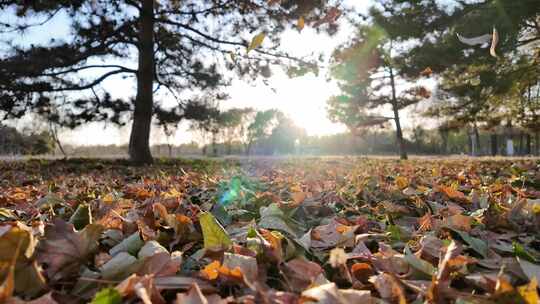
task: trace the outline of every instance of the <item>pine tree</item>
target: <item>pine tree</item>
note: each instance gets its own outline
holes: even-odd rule
[[[313,64],[279,51],[279,33],[289,27],[295,26],[300,17],[310,20],[318,19],[331,8],[325,6],[325,0],[308,1],[218,0],[99,0],[53,1],[43,0],[29,1],[7,0],[0,2],[0,13],[7,14],[14,9],[16,13],[17,24],[0,22],[0,30],[6,40],[13,40],[11,33],[20,33],[32,27],[46,29],[47,23],[56,18],[65,18],[71,34],[67,39],[53,39],[47,44],[22,47],[8,41],[8,48],[2,50],[0,65],[0,109],[7,118],[18,118],[28,112],[47,113],[52,109],[61,114],[56,117],[57,122],[70,127],[93,121],[110,121],[124,125],[126,114],[133,120],[129,145],[129,154],[132,161],[139,164],[150,163],[152,159],[149,147],[150,130],[153,117],[181,120],[198,115],[190,111],[199,109],[190,98],[182,98],[186,91],[202,95],[226,86],[233,75],[256,78],[261,70],[271,64]],[[108,94],[99,90],[100,84],[112,77],[121,77],[135,80],[136,92],[132,100],[115,100]],[[178,102],[178,106],[171,108],[163,105],[164,98],[172,98]],[[268,48],[258,48],[264,39]],[[250,43],[249,37],[258,37]]]

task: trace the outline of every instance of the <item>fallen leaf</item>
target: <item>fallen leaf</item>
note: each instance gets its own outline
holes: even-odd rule
[[[96,251],[98,244],[97,242],[104,228],[100,225],[92,224],[85,227],[82,231],[75,232],[73,225],[57,218],[52,224],[45,227],[45,239],[41,241],[38,247],[37,258],[40,263],[48,265],[45,271],[50,280],[56,281],[62,278],[77,274],[81,265],[85,263],[91,258],[91,254]]]
[[[371,303],[374,301],[371,296],[371,292],[366,290],[338,289],[335,283],[329,283],[308,289],[302,292],[301,296],[302,298],[300,302],[301,303],[338,304]]]
[[[228,249],[232,245],[232,241],[223,227],[217,221],[211,213],[205,212],[199,215],[199,221],[202,229],[204,241],[204,249],[217,250]]]
[[[97,293],[96,294],[91,303],[92,304],[121,304],[122,302],[122,298],[120,294],[116,289],[112,288],[106,288],[101,290]]]

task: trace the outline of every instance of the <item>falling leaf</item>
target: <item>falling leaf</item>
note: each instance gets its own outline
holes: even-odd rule
[[[498,58],[497,54],[496,53],[496,48],[499,41],[499,36],[498,31],[494,28],[493,27],[492,40],[490,48],[490,55],[496,58]]]
[[[207,249],[214,250],[227,249],[232,245],[232,241],[225,230],[217,221],[211,213],[205,212],[199,215],[199,221],[202,229],[204,241],[204,248]]]
[[[316,21],[313,26],[316,28],[323,24],[328,23],[332,24],[333,23],[340,17],[342,13],[340,9],[336,7],[331,7],[328,11],[324,17]]]
[[[480,45],[488,43],[492,40],[492,36],[491,34],[487,34],[480,36],[469,38],[464,37],[462,36],[458,33],[456,33],[458,40],[465,44],[472,46],[476,45]]]
[[[266,36],[266,35],[263,31],[252,38],[252,40],[247,49],[247,53],[251,52],[250,51],[255,49],[259,47],[263,42]]]
[[[433,72],[431,68],[429,67],[426,68],[422,71],[420,72],[420,76],[425,77],[429,77],[431,76]]]
[[[303,16],[302,16],[298,19],[297,23],[297,27],[299,31],[302,31],[305,26],[305,20]]]

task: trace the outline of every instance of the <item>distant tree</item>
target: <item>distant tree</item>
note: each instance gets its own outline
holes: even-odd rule
[[[510,0],[455,1],[450,3],[442,0],[419,1],[383,0],[376,0],[369,14],[372,22],[381,26],[390,35],[397,37],[397,42],[403,46],[406,55],[400,58],[403,74],[410,79],[420,79],[424,71],[428,70],[441,84],[438,89],[443,97],[434,102],[428,113],[442,120],[442,124],[473,128],[473,134],[478,134],[478,127],[494,130],[506,123],[522,125],[529,119],[521,119],[515,111],[520,108],[520,98],[516,94],[515,85],[538,81],[540,73],[539,67],[540,15],[540,6],[537,0],[514,1]],[[491,34],[496,27],[494,54],[484,45],[470,46],[460,41],[456,34],[460,34],[465,37],[474,37]],[[492,153],[497,150],[496,133],[492,138]],[[522,96],[526,90],[522,90]]]
[[[27,154],[30,155],[47,154],[54,151],[55,145],[54,141],[50,133],[46,131],[44,131],[37,133],[24,134],[12,127],[5,126],[0,124],[0,154],[19,154],[23,155]]]
[[[283,113],[275,109],[269,109],[271,110],[261,111],[257,112],[253,121],[248,127],[247,135],[247,139],[246,154],[250,154],[252,148],[254,143],[262,140],[268,137],[271,133],[274,128],[278,123],[279,119],[283,114]]]
[[[267,139],[268,144],[270,148],[274,154],[289,154],[295,152],[296,143],[297,145],[304,141],[307,136],[306,130],[296,125],[293,120],[286,116],[282,114],[278,119],[277,125],[274,127],[270,135]]]
[[[129,156],[134,163],[150,163],[152,158],[149,146],[151,125],[154,114],[168,112],[178,120],[192,116],[190,111],[198,108],[189,107],[191,100],[178,97],[187,90],[198,92],[219,89],[229,83],[230,69],[242,76],[257,77],[261,69],[271,62],[275,64],[311,65],[311,62],[294,58],[278,49],[280,32],[296,24],[299,18],[317,19],[331,9],[324,0],[296,1],[164,0],[123,0],[35,1],[6,0],[0,2],[0,12],[5,15],[15,10],[16,23],[0,22],[0,33],[20,33],[32,27],[41,28],[58,16],[67,16],[70,37],[55,38],[42,45],[19,46],[13,39],[14,35],[6,35],[0,63],[0,108],[7,117],[17,118],[32,110],[38,111],[45,107],[61,109],[61,123],[70,127],[89,122],[106,120],[125,125],[124,114],[130,114],[133,120],[129,145]],[[132,79],[137,85],[134,100],[115,100],[108,94],[99,90],[100,84],[113,77]],[[164,105],[161,100],[175,98],[179,104],[171,108]],[[266,50],[257,48],[265,34],[269,37]],[[251,41],[237,38],[245,35],[259,38]],[[60,92],[69,98],[59,100],[54,97]],[[252,52],[245,57],[246,49],[250,44]]]
[[[395,38],[376,25],[360,26],[354,39],[338,47],[333,53],[331,74],[337,79],[341,91],[340,95],[331,97],[328,103],[329,117],[335,121],[344,123],[354,133],[366,127],[382,124],[389,120],[393,120],[396,128],[396,141],[401,159],[406,159],[407,156],[399,112],[406,107],[416,103],[425,98],[430,98],[430,93],[426,88],[408,83],[402,75],[401,65],[396,58],[398,54],[395,48]],[[390,104],[394,117],[386,117],[369,112]]]
[[[252,122],[255,111],[251,108],[233,108],[221,113],[220,114],[220,120],[219,118],[220,127],[226,146],[227,150],[227,154],[231,154],[232,143],[235,141],[244,143],[247,135],[247,129],[250,123]]]

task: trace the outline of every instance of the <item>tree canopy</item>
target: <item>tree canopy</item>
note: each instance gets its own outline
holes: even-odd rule
[[[279,33],[291,26],[295,26],[300,18],[319,20],[324,25],[331,10],[324,0],[310,1],[232,1],[228,0],[186,1],[79,0],[75,1],[6,1],[0,2],[0,10],[7,15],[13,10],[17,20],[16,24],[0,22],[1,33],[20,33],[30,28],[44,26],[52,19],[64,16],[66,25],[69,29],[69,37],[54,38],[42,45],[22,46],[7,40],[7,48],[2,51],[0,65],[0,92],[1,110],[5,117],[20,117],[29,111],[47,114],[53,107],[58,113],[55,120],[72,128],[83,123],[105,120],[123,124],[133,120],[129,151],[131,159],[138,163],[150,163],[149,136],[153,117],[170,120],[192,119],[200,108],[191,96],[216,91],[227,85],[233,75],[255,78],[270,64],[292,64],[296,66],[311,64],[308,60],[296,58],[279,50]],[[114,77],[131,80],[137,89],[132,99],[115,99],[99,86]],[[264,39],[265,48],[259,48]]]

